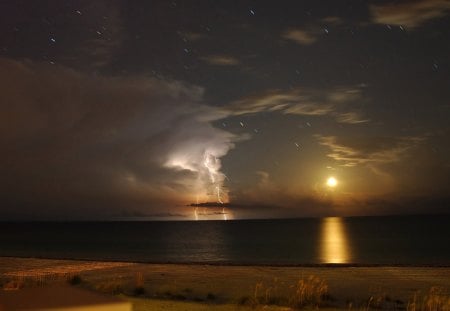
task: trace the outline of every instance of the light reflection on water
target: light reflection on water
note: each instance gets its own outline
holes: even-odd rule
[[[165,249],[162,255],[165,260],[172,262],[182,261],[187,262],[226,262],[230,261],[227,239],[229,238],[224,231],[225,227],[219,224],[223,221],[199,221],[197,222],[179,222],[170,230],[166,231],[166,233],[162,238],[164,242]]]
[[[351,252],[349,240],[346,233],[345,227],[345,223],[342,218],[338,217],[328,217],[323,219],[321,225],[320,254],[320,259],[322,263],[350,263]]]
[[[0,256],[88,259],[106,261],[112,260],[123,261],[137,261],[159,263],[184,263],[188,262],[205,263],[266,264],[294,265],[324,263],[402,265],[433,265],[450,266],[450,248],[442,245],[450,245],[450,215],[420,216],[391,216],[317,219],[317,218],[271,220],[213,221],[141,221],[89,222],[44,222],[14,223],[0,222]]]

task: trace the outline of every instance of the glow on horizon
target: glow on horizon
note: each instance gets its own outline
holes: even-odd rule
[[[198,207],[195,207],[193,211],[193,220],[198,221],[219,220],[228,221],[226,220],[234,219],[233,214],[230,212],[223,206],[220,211],[221,212],[211,212],[213,211],[208,212],[207,209],[203,208],[203,211],[199,211]]]
[[[322,232],[320,244],[321,249],[320,256],[322,263],[349,263],[350,255],[349,242],[345,232],[345,228],[341,217],[327,217],[322,220]]]

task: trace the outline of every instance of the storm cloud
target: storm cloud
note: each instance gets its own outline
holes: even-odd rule
[[[4,90],[1,95],[0,131],[2,172],[1,176],[3,212],[11,215],[32,213],[41,216],[48,213],[56,217],[74,214],[78,216],[89,210],[89,214],[113,215],[120,214],[123,210],[152,213],[168,207],[181,206],[199,196],[205,201],[211,196],[216,198],[218,189],[223,187],[224,176],[220,171],[220,158],[233,148],[237,135],[212,127],[211,122],[224,117],[223,113],[202,103],[203,88],[174,81],[166,81],[143,77],[108,77],[87,75],[65,67],[22,61],[0,59],[0,81]],[[226,189],[221,189],[221,195],[226,195]]]

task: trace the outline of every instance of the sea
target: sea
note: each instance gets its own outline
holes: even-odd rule
[[[450,266],[450,215],[438,215],[436,216],[409,216],[304,218],[295,219],[245,220],[213,221],[129,221],[89,222],[0,222],[0,256],[51,258],[159,263],[179,263],[257,265],[401,265],[426,266]]]

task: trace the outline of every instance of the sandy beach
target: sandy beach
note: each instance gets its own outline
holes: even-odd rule
[[[228,309],[261,307],[275,309],[292,307],[300,289],[322,295],[318,306],[322,308],[350,308],[363,309],[372,308],[393,309],[404,309],[411,303],[415,296],[425,300],[430,294],[448,299],[450,284],[450,267],[281,267],[259,266],[226,266],[175,264],[153,264],[41,259],[2,257],[0,261],[0,281],[3,288],[42,286],[71,283],[72,285],[114,296],[118,296],[133,302],[134,310],[166,309],[171,310]],[[314,306],[316,298],[312,298],[304,304]]]

